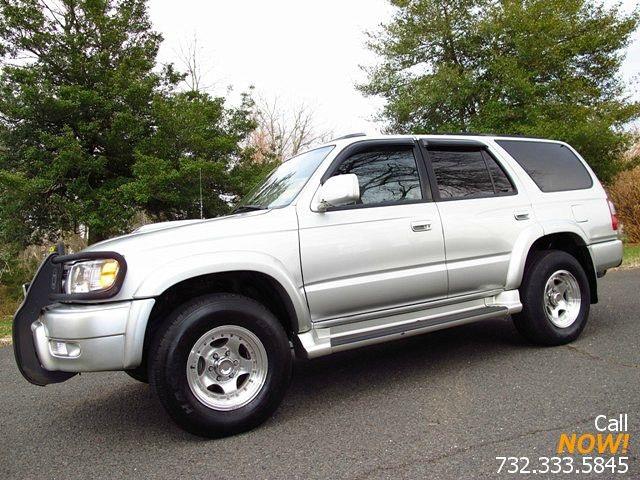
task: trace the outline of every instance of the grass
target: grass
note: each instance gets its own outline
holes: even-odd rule
[[[0,339],[6,336],[10,336],[11,335],[12,325],[12,316],[3,316],[0,320]]]
[[[624,248],[623,267],[640,267],[640,244],[625,244]]]
[[[11,337],[13,315],[18,306],[19,301],[11,298],[7,293],[6,288],[0,288],[0,346],[6,345]]]

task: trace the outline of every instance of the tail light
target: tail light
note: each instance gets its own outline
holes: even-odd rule
[[[613,231],[617,231],[619,227],[619,220],[616,211],[615,206],[611,200],[607,199],[608,206],[610,211],[611,219],[611,224]]]

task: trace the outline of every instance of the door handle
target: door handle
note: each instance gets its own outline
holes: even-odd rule
[[[514,218],[519,221],[528,220],[530,217],[530,213],[527,211],[521,211],[517,212],[514,212]]]
[[[411,227],[412,231],[417,232],[422,232],[431,230],[431,221],[413,221],[415,222],[411,222]]]

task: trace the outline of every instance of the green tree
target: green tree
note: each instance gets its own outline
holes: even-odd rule
[[[143,209],[155,219],[193,218],[199,216],[199,179],[202,174],[204,214],[216,215],[229,209],[226,200],[244,192],[262,168],[256,168],[241,145],[254,124],[248,118],[248,99],[237,109],[226,107],[225,100],[199,92],[179,92],[176,87],[185,76],[175,71],[172,66],[158,67],[156,57],[162,37],[152,30],[144,0],[0,0],[0,183],[0,240],[28,244],[56,238],[83,225],[89,228],[90,243],[127,230],[133,215]]]
[[[126,196],[157,220],[169,220],[200,217],[200,187],[203,191],[202,213],[206,218],[229,212],[229,200],[244,194],[273,164],[269,162],[256,163],[252,161],[252,150],[242,147],[247,136],[256,126],[251,117],[252,102],[247,95],[238,109],[226,109],[224,99],[213,97],[204,92],[188,91],[171,95],[158,95],[153,101],[153,115],[156,122],[154,131],[138,148],[133,169],[134,179],[122,188]]]
[[[380,115],[387,123],[388,130],[417,133],[473,132],[531,135],[565,140],[575,146],[604,181],[610,180],[619,168],[618,160],[631,139],[622,127],[640,115],[640,104],[629,99],[619,73],[624,50],[638,25],[638,11],[626,15],[617,5],[609,8],[583,0],[390,0],[397,8],[394,18],[371,37],[369,47],[381,57],[380,64],[370,69],[368,82],[360,87],[365,94],[382,96],[387,102]]]
[[[161,76],[153,72],[161,36],[153,32],[142,0],[61,0],[57,2],[33,0],[0,0],[0,47],[4,62],[0,76],[0,114],[4,127],[0,141],[5,148],[0,159],[0,181],[2,188],[3,228],[8,223],[21,226],[20,238],[24,243],[71,230],[78,224],[88,225],[91,238],[96,240],[123,229],[134,208],[123,201],[118,189],[130,178],[136,146],[150,134],[152,123],[151,98],[162,83]]]

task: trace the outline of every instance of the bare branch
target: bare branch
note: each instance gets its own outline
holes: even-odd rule
[[[305,103],[296,104],[289,109],[283,108],[278,97],[269,100],[262,96],[258,96],[256,100],[255,119],[258,125],[257,129],[252,134],[251,142],[258,151],[259,156],[273,156],[281,160],[291,157],[309,148],[315,144],[328,140],[332,132],[318,129],[313,112]]]
[[[194,91],[208,91],[213,85],[205,85],[204,81],[208,71],[204,69],[202,60],[203,56],[203,48],[200,46],[197,34],[194,33],[192,39],[185,44],[180,45],[179,50],[176,54],[180,63],[186,74],[184,82],[189,90]]]

